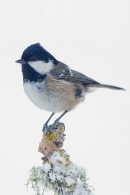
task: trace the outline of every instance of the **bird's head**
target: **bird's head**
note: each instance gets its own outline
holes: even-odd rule
[[[22,64],[22,66],[30,65],[35,71],[41,74],[43,74],[47,73],[52,69],[55,64],[57,64],[57,60],[47,51],[38,43],[34,43],[36,44],[33,44],[28,47],[24,50],[22,55],[21,58],[22,59],[16,60],[16,63],[18,63]]]

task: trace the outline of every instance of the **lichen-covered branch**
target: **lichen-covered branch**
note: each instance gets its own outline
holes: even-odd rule
[[[58,146],[58,140],[60,144],[64,140],[62,135],[62,139],[58,139],[61,137],[59,135],[53,134],[55,132],[50,132],[42,135],[44,136],[39,144],[39,148],[38,151],[44,154],[44,157],[42,158],[43,162],[42,166],[33,167],[30,171],[29,178],[27,182],[27,186],[31,185],[33,189],[36,193],[36,195],[43,195],[46,190],[52,190],[54,193],[54,195],[93,195],[92,191],[89,187],[87,181],[86,172],[84,168],[78,166],[70,160],[70,156],[67,154],[65,150]],[[60,135],[64,133],[63,125],[59,124],[58,128],[60,128]]]

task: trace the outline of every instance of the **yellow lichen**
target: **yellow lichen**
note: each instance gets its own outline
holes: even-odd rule
[[[60,156],[62,156],[66,161],[66,166],[69,166],[71,164],[70,157],[68,154],[67,155],[64,149],[63,149],[58,152],[60,152]]]
[[[46,135],[47,135],[46,140],[49,142],[60,142],[60,136],[58,132],[52,132],[48,131]]]

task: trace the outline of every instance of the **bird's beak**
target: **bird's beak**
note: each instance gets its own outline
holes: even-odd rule
[[[17,63],[26,64],[25,60],[21,59],[14,61]]]

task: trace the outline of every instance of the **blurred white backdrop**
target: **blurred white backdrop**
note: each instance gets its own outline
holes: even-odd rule
[[[130,0],[112,0],[100,1],[92,0],[54,0],[11,0],[0,1],[0,22],[1,26],[0,35],[0,86],[1,90],[0,113],[0,155],[1,153],[0,168],[1,183],[0,192],[3,195],[30,195],[35,193],[31,189],[27,192],[25,184],[28,176],[29,169],[33,166],[41,165],[41,156],[37,151],[42,135],[41,129],[43,124],[50,115],[48,112],[39,110],[28,99],[24,93],[22,83],[21,67],[14,61],[20,58],[23,51],[26,47],[33,43],[39,42],[51,53],[58,59],[71,67],[102,83],[115,85],[126,88],[126,92],[101,89],[87,96],[85,102],[79,106],[73,111],[67,114],[62,120],[66,125],[66,140],[64,146],[74,162],[85,167],[89,178],[89,184],[95,189],[94,194],[97,195],[126,195],[130,194],[130,133],[130,49]]]

